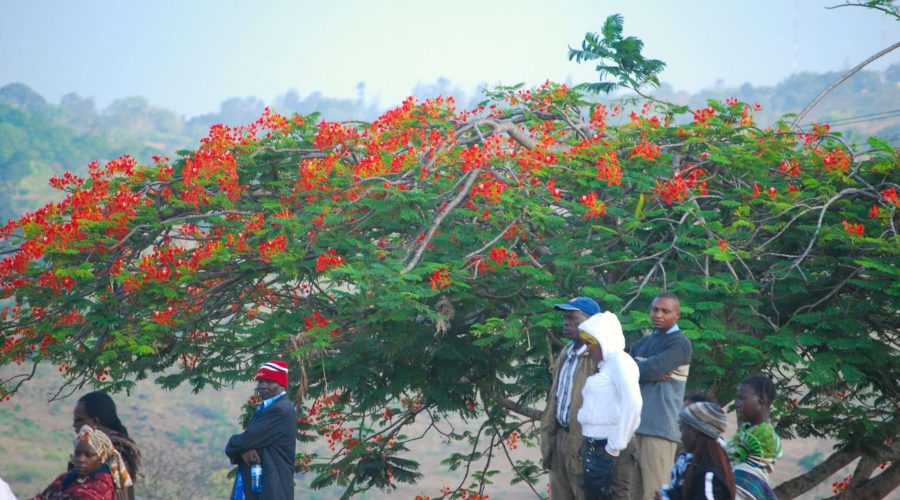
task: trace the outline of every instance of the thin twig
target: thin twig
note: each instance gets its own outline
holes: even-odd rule
[[[791,124],[796,127],[804,117],[828,94],[835,88],[858,72],[867,65],[881,57],[900,47],[899,41],[868,58],[839,78],[827,87],[808,104],[797,116]]]

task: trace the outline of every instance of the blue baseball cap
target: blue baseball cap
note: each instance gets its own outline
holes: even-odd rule
[[[571,299],[568,303],[562,304],[556,304],[553,309],[565,311],[581,311],[589,315],[593,315],[602,312],[602,310],[596,301],[588,297],[578,297]]]

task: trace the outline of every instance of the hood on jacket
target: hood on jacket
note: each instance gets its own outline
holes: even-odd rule
[[[620,322],[615,314],[608,311],[602,313],[596,314],[579,324],[579,329],[596,339],[601,347],[604,358],[615,353],[624,351],[625,347],[625,340]]]

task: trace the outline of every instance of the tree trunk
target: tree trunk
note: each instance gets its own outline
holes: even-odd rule
[[[883,472],[873,478],[864,481],[856,487],[849,487],[833,498],[845,499],[880,499],[885,498],[900,485],[900,463],[895,462]]]
[[[778,498],[783,499],[789,499],[794,498],[808,491],[827,479],[831,475],[847,465],[860,456],[861,452],[855,448],[843,447],[834,453],[821,463],[806,473],[784,482],[777,486],[774,491]]]

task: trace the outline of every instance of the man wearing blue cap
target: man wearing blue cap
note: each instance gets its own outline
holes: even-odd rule
[[[553,368],[554,383],[547,397],[547,405],[541,418],[541,441],[542,465],[550,471],[550,498],[556,500],[585,499],[581,488],[582,468],[579,451],[583,438],[582,430],[576,416],[582,405],[582,390],[588,377],[594,372],[595,366],[579,336],[578,325],[592,316],[601,312],[601,308],[593,299],[586,297],[577,297],[564,304],[558,304],[553,307],[564,313],[563,336],[571,341],[560,353]]]

